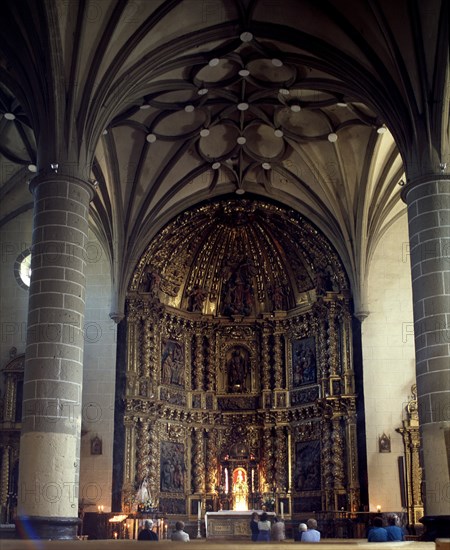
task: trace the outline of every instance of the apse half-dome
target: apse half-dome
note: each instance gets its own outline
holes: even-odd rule
[[[154,294],[163,304],[188,312],[217,316],[257,317],[275,311],[287,311],[312,302],[318,293],[329,291],[347,293],[348,283],[339,258],[326,238],[308,221],[298,213],[265,201],[235,198],[201,205],[184,212],[169,223],[149,245],[139,262],[131,281],[130,290]]]

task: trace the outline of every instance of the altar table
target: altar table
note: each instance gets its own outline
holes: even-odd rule
[[[251,515],[256,511],[260,516],[264,510],[239,511],[227,510],[215,512],[206,512],[205,517],[206,539],[223,539],[246,540],[250,540],[251,536],[250,527],[250,523]],[[266,512],[270,520],[275,516],[275,512]]]

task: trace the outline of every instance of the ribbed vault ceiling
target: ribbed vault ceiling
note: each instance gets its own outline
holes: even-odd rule
[[[151,240],[166,223],[185,209],[201,202],[235,193],[237,198],[258,197],[279,201],[311,220],[331,242],[342,259],[351,283],[357,311],[365,307],[365,283],[371,256],[383,232],[405,211],[399,195],[404,162],[413,162],[409,148],[423,139],[436,159],[448,144],[448,112],[429,104],[430,93],[448,103],[448,28],[444,23],[448,10],[447,2],[329,1],[218,0],[209,2],[190,0],[43,2],[3,2],[0,21],[0,189],[2,225],[33,205],[26,183],[34,174],[56,169],[90,181],[96,190],[91,210],[91,225],[112,259],[114,292],[113,310],[121,312],[125,293],[138,260]]]

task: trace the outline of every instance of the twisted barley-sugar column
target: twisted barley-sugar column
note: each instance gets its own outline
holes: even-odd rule
[[[193,478],[194,492],[198,494],[203,494],[205,491],[205,475],[204,452],[204,447],[203,428],[195,427],[192,432],[193,438],[193,450],[192,454],[193,462],[192,466]]]
[[[198,329],[195,333],[195,390],[203,390],[203,379],[204,375],[203,364],[203,333]]]
[[[218,457],[217,442],[218,436],[216,428],[210,428],[207,433],[206,446],[206,465],[207,469],[206,474],[206,491],[208,494],[215,493],[216,487],[219,483],[217,478],[218,464],[217,455]]]
[[[279,331],[279,327],[277,327],[277,332],[274,337],[275,364],[274,365],[274,385],[275,389],[282,389],[282,380],[283,382],[282,371],[283,366],[282,359],[282,346],[281,335]]]
[[[409,237],[414,311],[414,326],[417,390],[425,484],[425,524],[429,527],[450,521],[448,448],[450,439],[450,349],[449,336],[450,314],[450,175],[435,174],[422,177],[410,182],[403,191],[403,196],[408,208]]]
[[[88,209],[92,194],[91,186],[77,178],[52,173],[36,177],[29,185],[34,197],[34,221],[32,241],[31,280],[29,294],[28,325],[24,379],[23,415],[20,448],[18,516],[18,527],[22,535],[34,538],[76,538],[78,523],[79,447],[82,415],[81,404],[83,369],[85,290],[86,246],[88,239]]]
[[[269,343],[270,331],[268,327],[264,326],[262,333],[262,342],[261,371],[262,390],[270,390],[270,374],[269,351]]]

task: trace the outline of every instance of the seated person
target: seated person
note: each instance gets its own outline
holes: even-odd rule
[[[387,532],[383,525],[383,521],[381,517],[375,517],[373,521],[373,527],[369,530],[368,537],[368,542],[387,542],[388,538]]]
[[[313,518],[311,518],[307,520],[307,530],[303,533],[301,538],[301,542],[319,542],[320,540],[320,532],[316,529],[317,527],[317,521]]]
[[[259,531],[258,526],[259,516],[257,512],[253,512],[251,516],[250,524],[251,538],[252,542],[257,540]]]
[[[177,521],[175,525],[175,531],[172,532],[171,539],[173,541],[181,541],[186,542],[190,541],[190,539],[189,534],[184,531],[185,524],[181,521]]]
[[[153,525],[153,521],[151,520],[145,520],[143,529],[139,532],[138,536],[138,540],[143,540],[158,541],[158,535],[152,529]]]
[[[300,541],[301,543],[302,538],[302,534],[307,531],[307,525],[304,523],[300,523],[298,527],[298,532],[295,540]]]
[[[271,534],[271,539],[275,541],[278,541],[285,540],[286,536],[285,535],[285,525],[283,520],[276,517],[274,517],[274,521],[272,525]]]
[[[270,541],[271,525],[271,523],[266,512],[263,512],[260,517],[260,519],[258,523],[258,529],[259,531],[257,540],[260,541]]]
[[[388,526],[385,528],[387,532],[387,541],[404,541],[404,535],[403,530],[399,527],[397,523],[399,518],[395,515],[390,515],[388,518]]]

